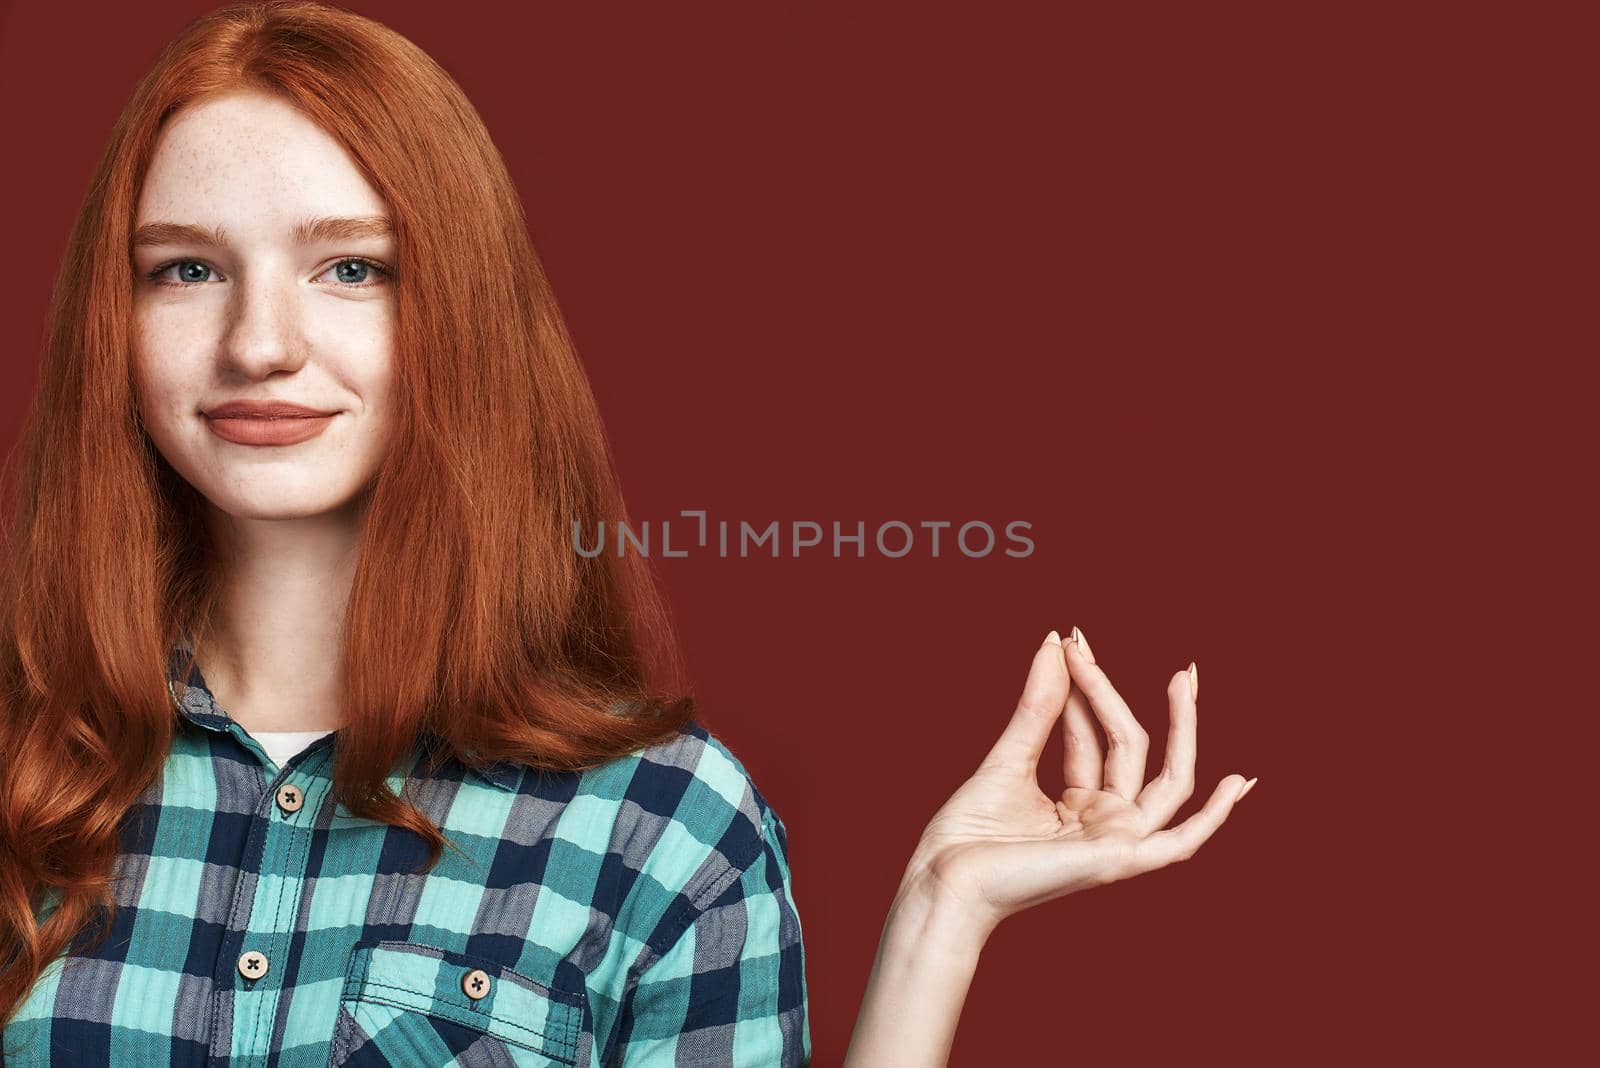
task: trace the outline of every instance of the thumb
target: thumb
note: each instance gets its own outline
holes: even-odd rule
[[[1062,715],[1070,688],[1070,678],[1059,636],[1053,629],[1035,653],[1019,702],[1006,728],[985,759],[982,766],[1004,768],[1034,775],[1046,742],[1057,721]]]

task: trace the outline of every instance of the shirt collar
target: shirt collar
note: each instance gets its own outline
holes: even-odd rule
[[[186,679],[182,677],[182,665],[191,648],[186,636],[171,649],[167,666],[167,686],[179,713],[190,722],[208,730],[227,733],[234,721],[216,701],[206,684],[197,662],[191,665]],[[495,762],[481,768],[466,767],[468,771],[501,790],[514,792],[519,784],[522,769],[518,765],[507,762]]]

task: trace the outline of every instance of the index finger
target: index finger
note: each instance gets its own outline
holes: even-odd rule
[[[1102,788],[1133,802],[1144,785],[1144,773],[1149,745],[1148,735],[1102,669],[1084,653],[1079,642],[1069,641],[1063,645],[1064,660],[1069,664],[1072,678],[1087,697],[1090,705],[1106,735],[1108,751],[1105,762]]]

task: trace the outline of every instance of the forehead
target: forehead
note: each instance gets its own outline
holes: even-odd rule
[[[156,221],[220,225],[232,232],[288,225],[314,215],[382,215],[386,208],[342,145],[282,98],[262,93],[239,93],[207,99],[185,107],[169,119],[158,140],[140,195],[136,225]]]

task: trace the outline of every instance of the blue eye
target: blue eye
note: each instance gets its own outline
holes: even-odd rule
[[[369,288],[382,283],[374,275],[386,280],[390,273],[388,268],[376,262],[353,256],[336,262],[331,269],[339,283],[355,288]]]
[[[179,260],[164,264],[151,272],[148,277],[154,281],[160,281],[163,275],[176,268],[179,281],[175,284],[191,284],[200,283],[210,280],[211,268],[199,261]]]
[[[340,281],[351,284],[359,284],[365,280],[370,266],[361,260],[344,260],[335,266],[336,273]]]

